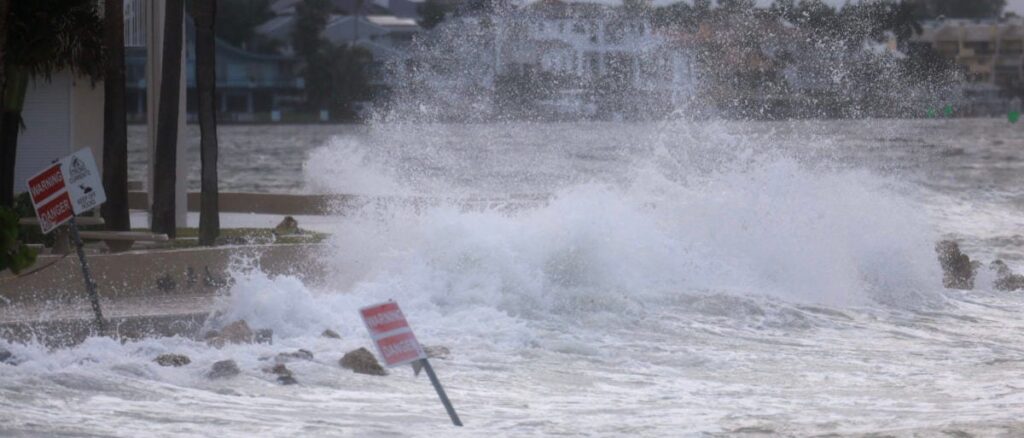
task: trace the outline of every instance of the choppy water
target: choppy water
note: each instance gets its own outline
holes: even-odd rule
[[[167,339],[125,343],[96,338],[75,349],[48,352],[39,347],[1,344],[23,360],[18,366],[0,366],[0,435],[443,436],[632,435],[773,435],[856,434],[1021,436],[1024,407],[1024,294],[992,291],[986,276],[979,291],[943,290],[933,244],[952,235],[983,262],[999,256],[1021,269],[1021,219],[1024,128],[998,120],[935,121],[735,122],[622,124],[380,125],[369,128],[331,127],[225,128],[224,156],[239,156],[238,167],[224,167],[226,189],[458,196],[543,193],[550,199],[519,211],[472,211],[442,206],[423,208],[375,204],[338,219],[331,248],[322,255],[332,275],[320,285],[241,271],[224,305],[228,315],[275,329],[275,346],[231,346],[219,351],[188,340]],[[434,362],[467,427],[452,430],[427,381],[399,368],[387,379],[356,375],[336,366],[347,349],[369,344],[356,309],[390,297],[400,301],[423,343],[449,345],[453,357]],[[313,350],[316,360],[289,364],[302,386],[278,386],[259,358],[297,348]],[[209,381],[203,376],[213,361],[236,358],[244,374],[231,380]],[[163,352],[186,352],[194,363],[182,369],[159,368],[151,359]],[[241,172],[260,153],[268,157],[257,172]],[[325,327],[341,332],[341,342],[318,337]]]

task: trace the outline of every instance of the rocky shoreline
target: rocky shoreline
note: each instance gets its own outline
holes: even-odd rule
[[[973,290],[982,265],[981,261],[973,260],[962,252],[957,242],[950,240],[944,240],[936,244],[936,251],[939,263],[943,271],[943,283],[946,288],[965,290]],[[1024,290],[1024,275],[1014,273],[1003,260],[996,259],[987,265],[987,269],[993,272],[996,278],[992,285],[995,290],[1009,292]]]

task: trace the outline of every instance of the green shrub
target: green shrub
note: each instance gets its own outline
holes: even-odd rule
[[[0,271],[9,269],[16,274],[35,263],[37,254],[35,250],[25,245],[19,237],[19,216],[16,211],[8,207],[0,207]]]

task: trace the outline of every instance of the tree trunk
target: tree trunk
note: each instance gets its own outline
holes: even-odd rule
[[[103,184],[108,199],[101,209],[107,228],[111,230],[126,231],[130,229],[130,221],[128,201],[128,177],[125,74],[124,31],[123,0],[105,0],[104,43],[108,56],[105,68],[104,91],[104,132],[103,163]]]
[[[15,67],[4,68],[4,84],[0,106],[0,206],[13,206],[15,199],[15,176],[17,144],[22,122],[21,114],[28,85],[29,77],[27,70]],[[23,190],[27,190],[26,186]]]
[[[14,205],[14,173],[16,161],[16,132],[14,141],[9,149],[6,139],[6,130],[1,115],[0,118],[0,207]],[[0,0],[0,101],[2,101],[6,83],[5,78],[4,50],[6,46],[7,34],[7,20],[10,4],[9,0]]]
[[[14,205],[14,185],[17,142],[20,128],[20,114],[16,112],[3,110],[0,116],[0,164],[0,199],[0,207],[7,206],[9,207]]]
[[[218,143],[216,126],[215,73],[215,36],[214,32],[216,11],[216,0],[193,0],[193,16],[196,26],[196,74],[198,97],[198,111],[201,136],[201,196],[199,234],[199,245],[213,246],[220,231],[218,198],[219,194],[217,169],[218,151]]]
[[[151,228],[153,232],[166,234],[172,238],[176,236],[175,209],[175,195],[178,124],[181,70],[183,22],[183,0],[167,0],[166,4],[162,54],[161,84],[157,122],[157,132],[154,168],[153,201],[151,209]]]

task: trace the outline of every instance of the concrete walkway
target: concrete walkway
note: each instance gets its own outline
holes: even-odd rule
[[[125,338],[138,338],[146,336],[194,336],[212,311],[219,296],[226,292],[230,283],[229,266],[236,256],[245,256],[254,259],[262,271],[270,275],[294,275],[308,282],[323,277],[322,267],[314,261],[325,247],[317,244],[282,245],[278,244],[168,250],[135,251],[115,254],[95,254],[88,257],[96,281],[104,314],[111,327],[110,335]],[[24,277],[15,277],[8,273],[0,274],[0,337],[17,342],[37,341],[53,347],[72,345],[85,339],[93,330],[93,314],[87,298],[80,266],[76,257],[42,256],[39,261],[40,265],[54,263],[44,271]]]

